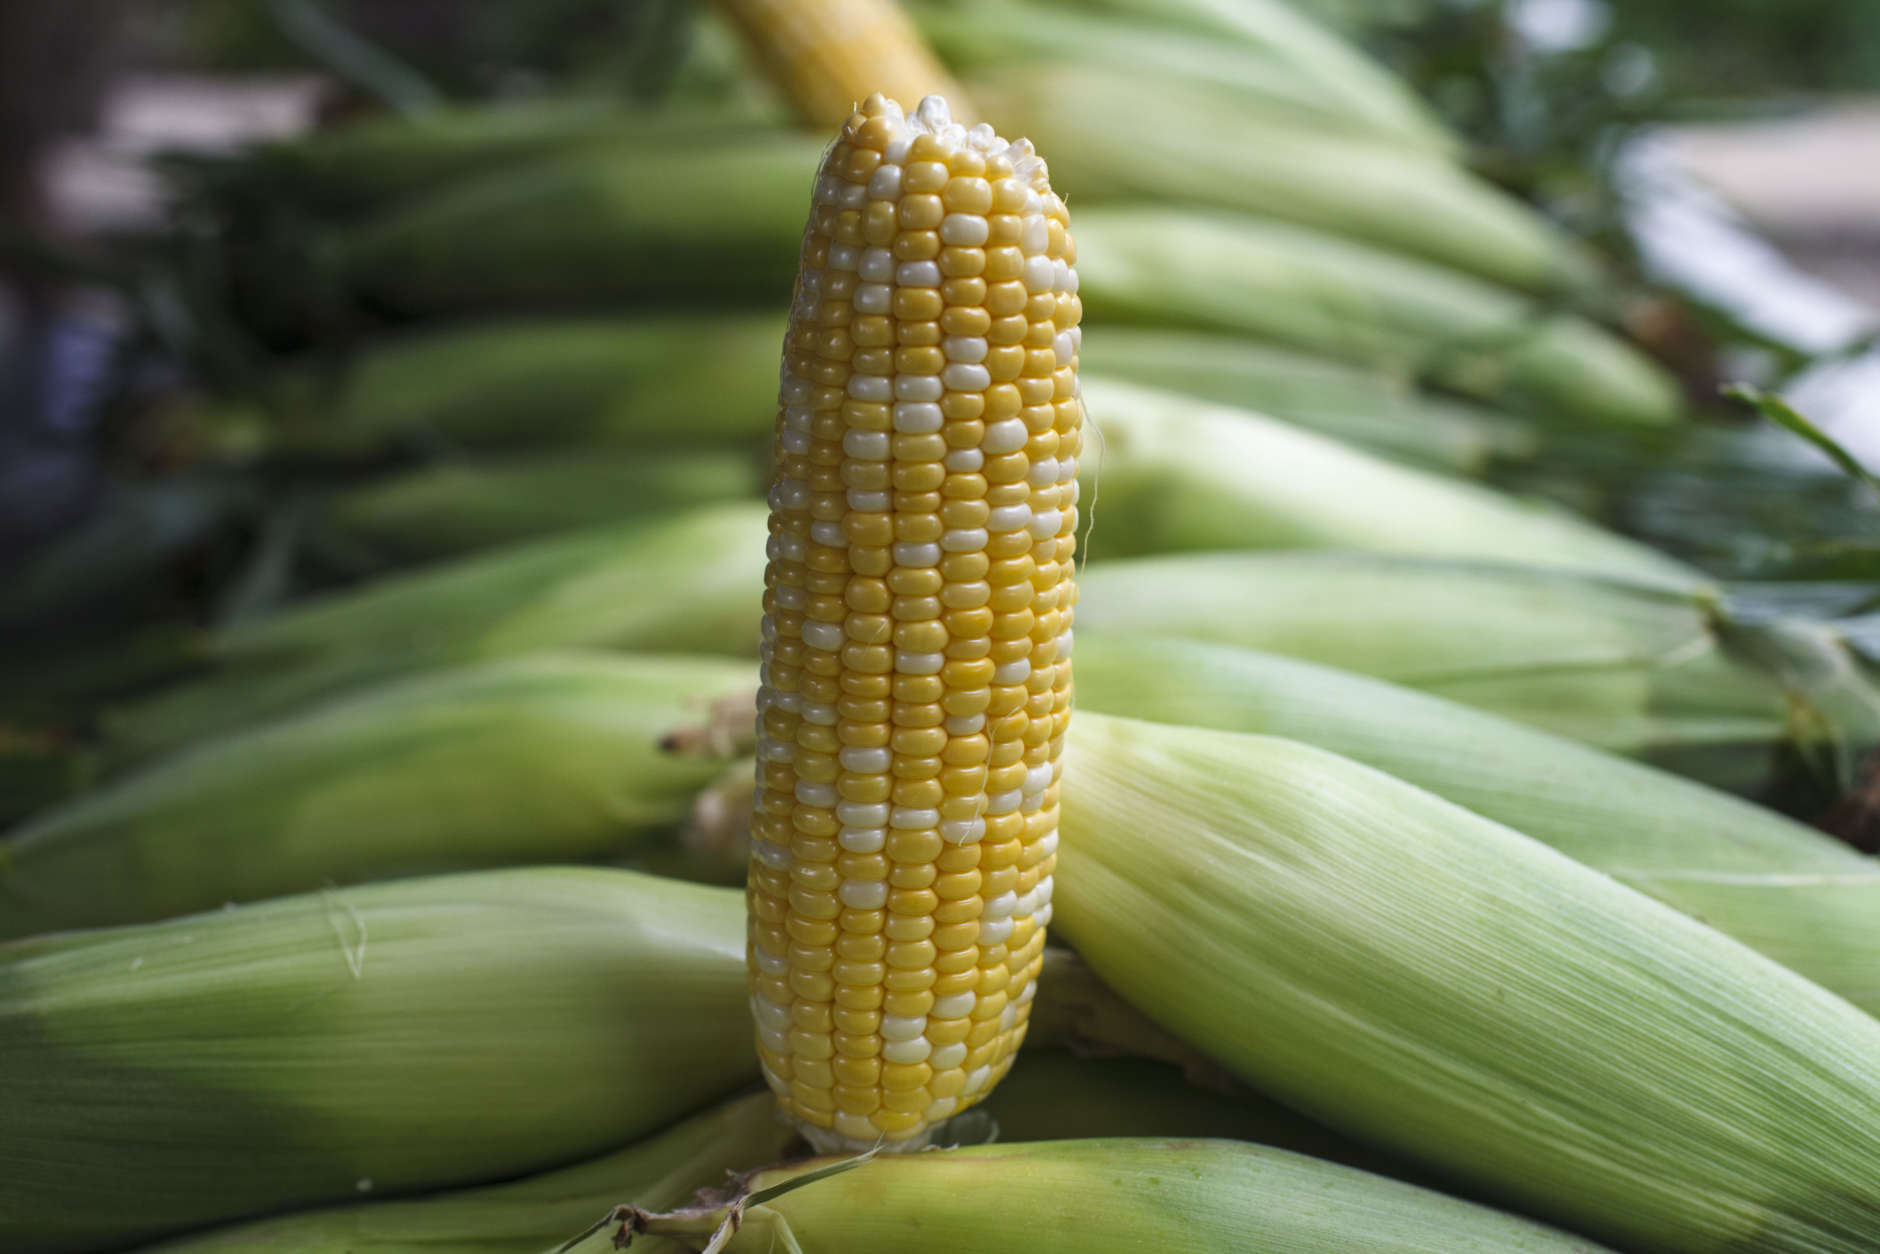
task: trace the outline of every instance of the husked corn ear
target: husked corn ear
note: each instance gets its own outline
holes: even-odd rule
[[[1228,1140],[1092,1139],[973,1146],[920,1155],[884,1155],[817,1179],[811,1174],[832,1164],[814,1161],[754,1173],[741,1182],[739,1198],[749,1200],[733,1224],[721,1197],[670,1215],[631,1214],[632,1228],[700,1251],[721,1232],[728,1254],[892,1249],[906,1254],[945,1254],[994,1249],[1043,1254],[1142,1254],[1146,1251],[1216,1254],[1606,1254],[1604,1248],[1539,1224],[1418,1187],[1286,1151]],[[568,1254],[603,1254],[622,1231],[615,1221],[568,1248]]]
[[[1057,835],[1059,761],[1069,716],[1073,554],[1082,412],[1076,374],[1080,311],[1066,211],[1030,146],[951,122],[943,101],[929,97],[912,118],[878,94],[847,122],[819,172],[784,356],[764,608],[756,802],[749,883],[751,998],[763,1071],[783,1106],[818,1147],[920,1144],[928,1127],[983,1097],[1008,1068],[1025,1030],[1048,921]]]
[[[918,29],[894,0],[717,0],[716,8],[726,16],[802,121],[817,129],[841,126],[864,98],[877,91],[898,100],[916,100],[937,94],[950,102],[954,116],[963,119],[969,115],[964,94],[928,48]]]

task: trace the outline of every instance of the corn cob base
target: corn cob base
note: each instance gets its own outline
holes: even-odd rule
[[[785,1111],[820,1152],[924,1145],[933,1125],[982,1098],[1005,1073],[1024,1034],[1051,908],[1061,752],[1069,716],[1073,554],[1082,412],[1076,378],[1080,310],[1066,212],[1029,145],[952,123],[943,101],[930,96],[912,118],[877,94],[849,119],[818,172],[783,362],[764,609],[756,801],[748,892],[751,999],[763,1072]]]

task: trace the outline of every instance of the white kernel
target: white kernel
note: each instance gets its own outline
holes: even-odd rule
[[[789,713],[797,713],[800,709],[802,704],[799,693],[793,692],[777,692],[776,697],[776,708]]]
[[[845,433],[843,441],[844,453],[858,460],[885,461],[889,459],[891,450],[890,435],[886,432],[852,429]]]
[[[1040,812],[1043,807],[1043,794],[1034,792],[1026,791],[1023,795],[1019,811],[1024,814],[1034,814]]]
[[[1056,537],[1062,527],[1063,515],[1057,510],[1047,510],[1036,513],[1029,527],[1030,534],[1036,539],[1042,540]]]
[[[883,1042],[881,1055],[885,1062],[896,1064],[915,1064],[925,1061],[931,1053],[932,1045],[923,1037],[916,1037],[910,1040],[888,1041]]]
[[[860,256],[860,249],[854,245],[832,244],[829,249],[828,258],[828,267],[833,270],[851,271],[856,269]]]
[[[1034,979],[1025,982],[1024,986],[1012,999],[1012,1004],[1023,1006],[1032,1002],[1036,994],[1038,982]]]
[[[839,1110],[834,1115],[833,1128],[837,1134],[852,1141],[867,1144],[878,1141],[881,1135],[880,1130],[873,1125],[866,1116]],[[790,1085],[786,1082],[772,1080],[769,1085],[773,1090],[787,1091]]]
[[[808,646],[827,652],[833,652],[840,649],[844,641],[844,632],[841,624],[808,619],[802,626],[802,639]]]
[[[892,811],[889,826],[896,830],[922,831],[937,828],[940,818],[938,810],[932,808],[895,806]]]
[[[991,384],[989,371],[982,365],[954,362],[950,362],[943,370],[941,378],[947,389],[960,392],[984,392]]]
[[[844,880],[838,887],[838,899],[848,908],[860,910],[875,910],[885,907],[888,893],[887,881]]]
[[[763,974],[773,976],[783,976],[788,974],[789,966],[786,958],[770,951],[760,944],[753,943],[750,950],[754,963]]]
[[[864,491],[856,489],[849,489],[846,494],[846,500],[850,509],[859,513],[887,513],[891,506],[891,494],[886,491]]]
[[[813,201],[818,204],[833,205],[839,200],[841,180],[832,175],[825,175],[818,176],[815,182],[813,192]]]
[[[914,288],[931,288],[940,286],[942,278],[938,263],[929,260],[900,263],[896,270],[895,281],[898,286]]]
[[[810,385],[805,381],[784,373],[780,385],[780,402],[786,406],[800,406],[809,400],[811,395]]]
[[[1058,832],[1054,829],[1039,837],[1033,844],[1034,848],[1038,851],[1041,857],[1049,855],[1056,852],[1059,839]]]
[[[1029,432],[1023,420],[1017,417],[1010,417],[987,424],[980,446],[985,453],[995,455],[1015,452],[1023,449],[1029,438]]]
[[[982,921],[979,931],[978,943],[982,946],[990,946],[1002,944],[1012,935],[1015,925],[1012,919]]]
[[[1049,244],[1049,227],[1046,219],[1042,215],[1028,217],[1022,222],[1020,247],[1025,254],[1044,254]]]
[[[779,443],[783,453],[796,455],[805,455],[810,452],[812,443],[809,433],[786,428],[779,435]]]
[[[893,281],[897,264],[889,249],[881,247],[869,247],[862,252],[858,267],[858,276],[867,283],[874,285],[886,285]]]
[[[832,548],[847,547],[847,537],[840,523],[827,520],[816,520],[811,523],[810,537],[815,543]]]
[[[902,134],[890,140],[884,151],[884,162],[892,164],[897,169],[904,165],[913,141],[912,134]]]
[[[787,871],[794,860],[791,851],[786,847],[764,840],[754,840],[751,845],[753,855],[771,869]]]
[[[1060,368],[1070,364],[1076,352],[1076,347],[1069,332],[1061,332],[1055,337],[1053,346],[1057,364]]]
[[[997,507],[990,511],[987,523],[987,531],[1002,533],[1024,529],[1031,525],[1034,517],[1033,512],[1028,505],[1017,504]]]
[[[1042,215],[1044,210],[1044,200],[1035,189],[1028,188],[1022,205],[1021,214],[1028,216],[1035,216]]]
[[[958,1098],[949,1096],[933,1099],[923,1113],[923,1118],[928,1124],[937,1123],[951,1116],[958,1109]]]
[[[896,651],[894,669],[899,673],[909,675],[930,675],[940,673],[945,661],[945,653],[933,652]]]
[[[779,478],[772,487],[769,496],[769,502],[773,510],[786,511],[799,511],[807,508],[809,501],[809,488],[806,482],[791,478]]]
[[[802,587],[791,585],[779,585],[774,591],[776,604],[781,608],[787,610],[800,611],[805,607],[807,594]]]
[[[945,723],[945,730],[949,735],[958,736],[973,735],[984,729],[986,720],[984,712],[968,716],[949,716]]]
[[[1016,910],[1018,901],[1016,893],[1010,890],[986,901],[982,910],[982,921],[996,921],[1012,917]]]
[[[844,827],[839,830],[837,839],[840,846],[846,851],[856,853],[872,853],[880,851],[885,846],[886,832],[885,827]]]
[[[927,1025],[927,1016],[904,1016],[884,1015],[881,1020],[880,1032],[884,1040],[889,1041],[911,1040],[922,1035]]]
[[[929,1058],[930,1065],[937,1071],[948,1070],[959,1067],[964,1064],[968,1051],[963,1041],[947,1045],[936,1047]]]
[[[988,794],[985,805],[985,814],[995,815],[1018,812],[1023,797],[1017,789],[1006,792]]]
[[[795,785],[794,794],[797,800],[804,805],[822,808],[830,808],[837,802],[837,795],[833,785],[799,780]]]
[[[888,376],[857,374],[851,376],[846,387],[847,394],[856,399],[871,402],[889,402],[892,398],[892,381]]]
[[[1058,483],[1075,482],[1078,472],[1078,463],[1075,457],[1059,459]]]
[[[901,375],[894,379],[894,392],[897,400],[931,402],[938,402],[945,391],[938,375]]]
[[[788,1006],[780,1006],[759,995],[754,994],[749,999],[750,1009],[759,1027],[787,1031],[790,1026],[790,1012]]]
[[[1059,460],[1051,456],[1038,459],[1031,464],[1028,474],[1028,482],[1033,487],[1045,487],[1056,483],[1059,469]]]
[[[798,712],[803,721],[825,726],[833,726],[837,720],[837,714],[834,705],[802,701]]]
[[[945,357],[950,361],[973,363],[981,363],[986,359],[989,349],[987,339],[982,336],[948,336],[943,341],[942,346]]]
[[[941,546],[945,552],[977,552],[985,549],[988,542],[988,535],[986,529],[980,528],[950,529],[943,534]]]
[[[860,208],[865,204],[866,196],[866,184],[850,183],[845,180],[840,192],[838,201],[839,207],[856,209]]]
[[[1047,875],[1040,878],[1031,893],[1034,900],[1034,910],[1047,906],[1052,900],[1054,893],[1054,876]]]
[[[766,761],[788,763],[794,759],[795,747],[792,743],[765,738],[759,744],[757,756]]]
[[[985,823],[982,818],[964,819],[944,819],[939,825],[939,832],[944,842],[956,845],[962,845],[975,842],[984,837]]]
[[[929,1018],[940,1019],[953,1019],[967,1017],[972,1011],[975,1000],[975,993],[967,991],[942,997],[936,998],[929,1013]]]
[[[1074,294],[1077,289],[1077,280],[1075,272],[1064,259],[1059,258],[1052,261],[1053,275],[1053,289],[1059,293]]]
[[[892,288],[887,282],[859,284],[853,302],[857,312],[872,315],[888,315],[892,308]]]
[[[889,816],[889,803],[864,803],[842,800],[835,805],[835,813],[839,822],[845,826],[866,827],[885,825]]]
[[[941,242],[946,245],[974,247],[984,245],[989,237],[989,224],[983,216],[970,213],[948,213],[942,220],[939,230]]]
[[[1052,917],[1054,906],[1048,903],[1038,909],[1033,917],[1035,925],[1041,929],[1048,925]]]
[[[1000,664],[995,668],[993,682],[1002,685],[1014,685],[1023,683],[1030,676],[1031,666],[1028,658],[1019,658]]]
[[[1053,770],[1049,762],[1028,769],[1023,787],[1027,792],[1041,792],[1048,788],[1053,781]]]
[[[977,1094],[989,1085],[991,1078],[991,1066],[980,1066],[969,1073],[966,1079],[963,1092],[967,1095]]]
[[[898,432],[909,434],[927,434],[940,431],[944,424],[944,416],[940,406],[933,402],[900,401],[895,403],[892,413],[894,429]]]
[[[940,546],[933,542],[920,543],[896,542],[892,549],[893,560],[897,566],[908,567],[930,567],[938,565],[942,556]]]
[[[759,1027],[757,1032],[758,1038],[765,1047],[773,1052],[787,1057],[790,1053],[788,1032],[764,1027]]]
[[[1034,255],[1026,258],[1023,274],[1023,280],[1026,288],[1030,293],[1038,294],[1052,291],[1054,286],[1054,273],[1051,259],[1041,255]],[[831,247],[831,266],[835,266],[835,248]]]
[[[1018,1008],[1016,1004],[1009,1001],[1002,1009],[999,1021],[1001,1032],[1009,1031],[1016,1026],[1018,1014]]]
[[[784,425],[790,430],[810,434],[813,422],[813,411],[806,405],[791,405],[784,408]]]
[[[983,454],[976,448],[951,449],[944,460],[945,469],[957,473],[974,473],[983,467]]]
[[[802,537],[794,533],[786,532],[779,536],[780,547],[786,560],[801,562],[806,556],[806,545]]]
[[[869,197],[878,200],[898,200],[901,191],[903,168],[900,164],[883,164],[877,166],[866,187]]]
[[[891,765],[891,750],[885,747],[844,746],[839,752],[838,759],[842,769],[859,774],[875,774],[887,771]]]

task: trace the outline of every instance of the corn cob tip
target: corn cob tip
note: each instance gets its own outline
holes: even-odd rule
[[[923,1146],[936,1125],[983,1098],[1006,1072],[1024,1035],[1051,909],[1061,759],[1070,706],[1071,583],[1083,411],[1076,376],[1080,312],[1067,214],[1032,146],[955,122],[944,98],[930,95],[910,114],[879,92],[848,117],[818,171],[783,358],[766,582],[749,902],[750,990],[761,1066],[784,1112],[820,1152]]]

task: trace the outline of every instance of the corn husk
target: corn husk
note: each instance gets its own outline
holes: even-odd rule
[[[1744,946],[1523,836],[1365,766],[1290,741],[1108,719],[1085,712],[1073,727],[1054,925],[1122,995],[1265,1092],[1330,1127],[1400,1153],[1513,1205],[1633,1250],[1685,1254],[1745,1251],[1857,1254],[1880,1244],[1880,1023]]]
[[[1096,359],[1106,377],[1187,394],[1226,405],[1257,411],[1402,462],[1474,476],[1501,462],[1524,462],[1540,450],[1540,430],[1533,420],[1419,392],[1406,378],[1233,337],[1192,331],[1104,327]]]
[[[971,80],[973,93],[1049,156],[1056,180],[1078,205],[1118,202],[1196,205],[1276,218],[1432,263],[1518,290],[1590,300],[1599,287],[1598,270],[1587,253],[1542,217],[1450,160],[1406,145],[1395,136],[1349,134],[1248,107],[1232,92],[1184,78],[1173,81],[1090,66],[1028,65]]]
[[[659,1208],[679,1205],[698,1189],[720,1184],[728,1172],[748,1170],[783,1155],[793,1135],[778,1119],[768,1094],[751,1094],[728,1101],[632,1146],[581,1164],[514,1182],[402,1201],[371,1201],[263,1219],[153,1246],[149,1254],[531,1254],[624,1202]]]
[[[1152,207],[1095,206],[1079,211],[1076,227],[1080,297],[1093,321],[1228,331],[1352,362],[1391,369],[1473,396],[1593,422],[1650,427],[1678,422],[1683,404],[1673,380],[1625,343],[1586,320],[1544,309],[1523,297],[1460,273],[1301,226],[1224,212]],[[1090,367],[1102,368],[1094,339]]]
[[[328,504],[323,521],[335,538],[396,561],[426,558],[480,549],[637,516],[760,496],[762,477],[758,457],[730,451],[606,456],[591,451],[503,461],[444,462],[340,492]]]
[[[1250,412],[1206,404],[1184,395],[1091,378],[1083,381],[1096,452],[1082,459],[1082,501],[1093,522],[1082,548],[1098,559],[1206,548],[1335,548],[1526,563],[1692,588],[1705,583],[1703,574],[1633,541],[1608,533],[1548,504],[1530,502],[1388,462]]]
[[[693,1209],[655,1217],[636,1211],[624,1220],[635,1230],[703,1251],[722,1227],[728,1252],[892,1250],[928,1254],[988,1248],[988,1229],[996,1229],[998,1248],[1050,1254],[1125,1254],[1152,1249],[1230,1254],[1273,1251],[1289,1254],[1409,1254],[1437,1250],[1460,1254],[1601,1254],[1601,1246],[1443,1194],[1276,1149],[1230,1141],[1117,1138],[976,1146],[923,1154],[883,1155],[860,1163],[822,1160],[756,1173],[740,1183],[738,1221],[720,1198]],[[565,1248],[569,1254],[598,1254],[627,1230],[615,1220]]]
[[[334,237],[333,246],[340,282],[367,306],[406,315],[659,298],[683,303],[743,297],[784,307],[796,269],[802,218],[822,144],[791,131],[742,128],[724,140],[591,156],[585,153],[502,169],[407,201]]]
[[[695,795],[724,769],[733,736],[715,701],[749,709],[754,676],[748,663],[706,658],[546,654],[427,675],[325,704],[305,714],[202,743],[33,818],[0,841],[0,936],[150,920],[366,879],[482,866],[606,860],[689,818]],[[719,720],[727,744],[668,747],[667,738]]]
[[[289,447],[348,453],[371,452],[397,441],[428,441],[475,449],[551,445],[570,440],[638,450],[666,445],[759,445],[774,425],[783,319],[769,314],[668,312],[623,318],[523,319],[422,332],[363,349],[331,374],[312,364],[282,377],[272,389],[271,406],[281,414],[274,435]]]
[[[1422,693],[1309,663],[1231,647],[1170,639],[1105,637],[1092,632],[1078,643],[1077,670],[1079,707],[1164,722],[1283,736],[1359,761],[1501,823],[1709,924],[1880,1018],[1880,866],[1843,843],[1767,809],[1660,771]]]
[[[761,504],[738,503],[559,536],[464,558],[322,598],[217,634],[209,646],[213,672],[121,709],[110,721],[111,743],[120,758],[129,759],[275,715],[350,686],[435,667],[562,647],[605,647],[620,650],[755,654],[759,615],[753,589],[761,587],[767,511]]]
[[[0,1246],[20,1254],[103,1249],[279,1208],[502,1178],[598,1153],[650,1131],[750,1079],[753,1068],[744,986],[742,909],[737,894],[615,871],[541,868],[467,874],[326,891],[141,927],[57,935],[0,946],[0,1154]]]
[[[1792,685],[1790,675],[1738,651],[1724,604],[1712,595],[1529,569],[1338,553],[1298,553],[1202,554],[1090,565],[1080,576],[1079,633],[1121,632],[1185,637],[1260,649],[1398,683],[1741,792],[1761,792],[1780,774],[1788,747],[1822,744],[1853,751],[1873,742],[1872,722],[1859,713],[1871,700],[1870,682],[1830,638],[1809,643],[1853,669],[1834,671],[1812,690]],[[1102,544],[1103,506],[1099,500],[1093,544]]]

